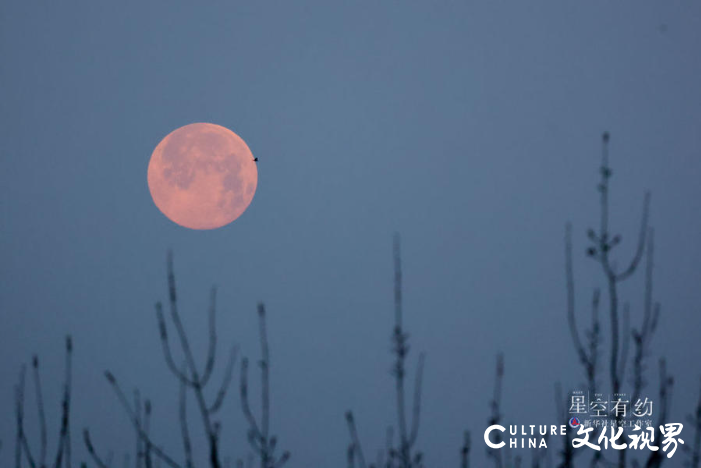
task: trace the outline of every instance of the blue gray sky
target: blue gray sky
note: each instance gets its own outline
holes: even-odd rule
[[[653,191],[651,221],[656,231],[655,296],[664,307],[653,353],[666,356],[676,381],[671,419],[681,421],[698,397],[701,290],[701,86],[701,3],[685,1],[548,1],[300,2],[49,2],[3,2],[0,8],[0,326],[0,431],[2,464],[9,463],[14,432],[12,389],[21,364],[40,354],[51,421],[57,426],[63,335],[72,333],[76,345],[74,429],[90,426],[100,452],[132,452],[133,432],[101,373],[109,367],[127,388],[136,387],[153,399],[155,436],[177,453],[177,385],[166,369],[159,346],[153,303],[166,298],[165,255],[173,248],[184,321],[193,334],[197,354],[205,353],[207,289],[219,285],[221,343],[237,342],[245,355],[258,358],[255,303],[267,303],[272,354],[273,426],[282,446],[293,451],[290,467],[343,466],[348,437],[342,414],[352,407],[367,451],[374,453],[393,418],[390,345],[392,314],[392,232],[403,234],[405,309],[414,363],[419,349],[427,352],[423,422],[419,440],[429,467],[456,466],[464,428],[475,432],[475,460],[481,460],[496,352],[505,352],[504,411],[508,422],[554,424],[553,382],[576,390],[584,381],[566,328],[563,235],[566,220],[574,224],[578,301],[584,311],[592,288],[602,283],[598,269],[584,254],[586,229],[596,223],[600,134],[610,130],[614,228],[623,234],[620,264],[632,253],[644,190]],[[259,161],[259,187],[249,210],[230,226],[214,231],[191,231],[170,222],[153,204],[145,180],[151,150],[171,130],[196,121],[224,125],[243,137]],[[224,451],[235,458],[248,454],[242,417],[235,391],[225,405]],[[642,303],[642,275],[621,288],[638,320]]]

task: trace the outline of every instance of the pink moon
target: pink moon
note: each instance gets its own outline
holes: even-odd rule
[[[177,224],[191,229],[204,230],[214,229],[227,225],[241,216],[250,204],[256,191],[258,175],[256,162],[246,143],[234,132],[224,127],[209,123],[194,123],[176,129],[161,140],[153,152],[148,167],[147,179],[151,195],[155,204],[166,217]]]

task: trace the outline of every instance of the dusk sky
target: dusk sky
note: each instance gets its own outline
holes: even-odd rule
[[[218,285],[218,335],[221,355],[232,342],[253,361],[260,358],[256,310],[259,300],[267,306],[271,355],[272,427],[281,448],[291,450],[290,468],[344,467],[349,439],[343,413],[352,408],[366,452],[373,456],[382,446],[386,427],[395,423],[390,336],[393,322],[392,235],[402,235],[405,325],[410,335],[409,373],[412,380],[419,351],[426,351],[423,409],[418,443],[430,468],[457,467],[464,429],[473,431],[473,466],[481,466],[497,352],[505,353],[503,418],[507,424],[565,424],[556,417],[552,385],[559,380],[566,390],[583,389],[585,380],[567,328],[563,239],[566,221],[572,221],[578,310],[588,324],[590,292],[605,282],[599,266],[585,255],[587,229],[598,227],[598,191],[602,132],[610,131],[612,229],[624,239],[613,255],[621,266],[634,254],[644,191],[652,191],[650,223],[655,229],[654,298],[662,303],[660,326],[652,343],[649,384],[643,394],[657,397],[657,358],[664,356],[675,381],[670,422],[682,422],[699,399],[701,304],[701,7],[700,1],[537,1],[341,2],[296,0],[285,2],[3,2],[0,6],[0,410],[0,465],[9,467],[15,451],[14,388],[22,364],[40,358],[52,450],[58,442],[64,337],[71,333],[75,348],[72,424],[75,463],[88,459],[79,432],[89,426],[98,450],[119,460],[134,449],[134,431],[102,373],[109,368],[128,391],[135,387],[154,402],[153,439],[181,455],[177,413],[178,383],[165,366],[153,304],[167,300],[166,253],[172,248],[182,317],[200,362],[206,354],[208,288]],[[258,162],[258,187],[251,204],[239,219],[221,229],[194,231],[173,223],[156,208],[147,186],[147,169],[153,149],[171,131],[197,121],[227,126],[245,140]],[[235,460],[249,453],[238,395],[238,362],[233,387],[223,409],[222,452]],[[641,323],[644,275],[641,270],[620,288],[634,324]],[[31,379],[27,388],[27,431],[38,434]],[[257,402],[258,368],[252,365],[251,386]],[[611,384],[603,370],[599,383],[607,392]],[[679,452],[668,466],[682,466]],[[200,433],[193,413],[191,432]],[[202,443],[196,456],[206,457]]]

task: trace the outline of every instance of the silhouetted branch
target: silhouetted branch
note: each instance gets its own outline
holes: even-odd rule
[[[355,468],[355,445],[351,442],[348,446],[346,454],[347,458],[347,464],[348,468]]]
[[[248,436],[249,443],[260,459],[262,468],[279,468],[290,458],[290,454],[287,450],[278,459],[274,454],[277,441],[276,437],[269,434],[270,405],[269,386],[270,357],[265,316],[265,307],[261,302],[258,306],[259,326],[259,334],[262,358],[259,362],[261,370],[261,422],[257,422],[251,410],[248,397],[249,388],[248,381],[248,358],[242,360],[240,387],[240,394],[243,413],[249,425]]]
[[[257,423],[252,413],[248,399],[248,358],[242,358],[241,369],[240,394],[242,405],[244,415],[250,426],[249,431],[252,431],[255,435],[260,433]]]
[[[610,257],[611,250],[620,243],[620,235],[612,236],[609,231],[609,186],[612,173],[608,161],[608,149],[609,135],[606,131],[603,135],[602,165],[600,169],[601,181],[598,186],[600,195],[601,218],[598,236],[591,229],[589,236],[594,243],[594,247],[590,247],[588,251],[589,255],[597,259],[601,265],[607,282],[610,306],[611,334],[610,374],[613,394],[619,393],[622,379],[619,357],[620,345],[620,337],[618,311],[618,297],[617,284],[629,278],[636,270],[644,250],[647,231],[647,223],[649,210],[650,194],[646,193],[644,199],[640,230],[635,254],[628,268],[621,273],[615,272],[611,264]],[[625,457],[622,450],[620,456]]]
[[[36,468],[36,464],[32,455],[26,435],[24,431],[24,400],[25,380],[26,368],[23,364],[20,373],[19,381],[15,389],[16,405],[15,403],[16,413],[17,437],[16,464],[17,468],[21,468],[22,453],[26,459],[30,467],[31,468]]]
[[[154,444],[141,425],[134,409],[132,409],[129,402],[113,374],[108,371],[104,374],[113,389],[129,418],[137,433],[145,443],[149,446],[153,453],[161,459],[172,468],[181,468],[179,464],[174,459],[168,455],[159,447]]]
[[[236,359],[236,347],[232,347],[226,367],[223,379],[213,401],[208,403],[204,395],[205,387],[210,383],[216,362],[216,347],[217,343],[216,324],[216,288],[211,288],[208,316],[208,323],[209,333],[207,351],[204,367],[202,373],[197,367],[187,334],[182,323],[178,309],[177,295],[172,252],[169,251],[167,257],[167,274],[170,317],[177,334],[179,344],[185,359],[185,364],[181,370],[175,364],[169,340],[168,328],[161,303],[156,303],[156,313],[162,350],[168,367],[180,384],[192,389],[203,424],[206,438],[209,447],[208,456],[211,468],[221,468],[219,449],[220,422],[213,420],[213,416],[219,411],[225,399],[233,374],[233,369]],[[188,467],[193,464],[190,447],[185,449]]]
[[[190,386],[195,386],[197,383],[191,380],[177,368],[173,359],[169,344],[166,321],[165,320],[162,309],[162,304],[158,301],[155,306],[163,352],[168,366],[171,371],[178,379],[178,380],[186,382]]]
[[[150,425],[151,413],[152,409],[150,400],[146,399],[144,403],[144,430],[146,434],[150,437]],[[151,447],[146,443],[144,451],[144,460],[146,468],[153,468],[152,452]]]
[[[108,463],[105,463],[97,454],[93,444],[90,436],[89,431],[86,427],[83,431],[83,435],[84,443],[89,454],[95,463],[99,468],[107,468],[109,467]]]
[[[185,468],[193,468],[192,447],[188,428],[187,415],[187,401],[186,384],[184,381],[180,381],[179,404],[179,415],[182,439],[185,456]]]
[[[212,414],[216,413],[221,407],[225,398],[231,383],[233,375],[233,370],[236,360],[238,352],[238,347],[232,345],[224,376],[214,401],[208,410]]]
[[[258,305],[259,324],[259,328],[262,358],[260,362],[261,372],[261,379],[262,383],[261,388],[262,416],[261,426],[263,435],[267,437],[269,429],[270,401],[269,396],[269,348],[267,338],[267,332],[265,318],[265,311],[263,303]]]
[[[592,393],[596,391],[597,386],[596,377],[597,373],[598,357],[599,353],[598,348],[601,341],[600,337],[601,329],[598,312],[599,312],[600,298],[600,291],[597,287],[593,293],[591,306],[592,310],[592,319],[591,328],[587,331],[589,354],[588,352],[590,366],[587,370],[586,374],[590,390]]]
[[[419,465],[422,457],[421,452],[412,453],[418,435],[420,411],[421,383],[423,369],[424,355],[420,355],[416,379],[413,412],[411,426],[408,425],[406,415],[405,392],[404,386],[406,373],[405,366],[405,361],[409,351],[408,336],[403,329],[402,290],[401,243],[399,234],[395,234],[393,241],[394,287],[395,323],[392,339],[395,358],[393,373],[395,380],[395,387],[397,411],[397,421],[399,436],[399,449],[397,455],[400,468],[409,468]]]
[[[395,456],[396,458],[396,452],[394,448],[394,430],[392,426],[388,426],[386,430],[385,440],[385,444],[386,462],[383,468],[392,468],[392,463]]]
[[[393,240],[394,294],[394,325],[391,337],[393,360],[392,370],[395,386],[396,410],[398,438],[398,448],[393,448],[391,428],[388,432],[387,444],[385,452],[387,456],[383,460],[378,459],[378,464],[385,462],[385,468],[421,468],[423,456],[420,451],[414,451],[420,425],[421,398],[423,373],[425,354],[420,354],[418,361],[415,379],[411,421],[407,419],[406,399],[405,394],[406,360],[409,351],[408,337],[403,328],[401,249],[399,234],[395,234]],[[354,452],[349,460],[354,462],[360,447],[356,445],[358,441],[352,441],[348,453]],[[352,423],[352,413],[348,412],[347,417]],[[365,467],[365,460],[361,462]],[[373,467],[372,463],[369,468]]]
[[[595,289],[592,301],[592,328],[586,332],[588,339],[588,351],[583,344],[577,326],[576,317],[576,313],[574,277],[572,255],[572,234],[571,224],[567,222],[565,233],[565,268],[567,299],[567,316],[570,333],[580,362],[584,368],[590,390],[594,393],[596,385],[596,371],[600,328],[598,314],[600,293],[598,289]]]
[[[464,431],[463,444],[460,452],[461,454],[461,468],[469,468],[469,455],[471,448],[471,440],[469,431]]]
[[[145,434],[148,435],[146,428],[142,419],[142,411],[141,398],[138,389],[134,389],[133,393],[134,407],[135,414],[136,420],[139,426],[143,428]],[[143,463],[144,453],[142,437],[137,432],[135,441],[136,443],[135,448],[136,464],[136,468],[143,468]]]
[[[490,403],[491,415],[488,421],[488,427],[499,423],[502,417],[500,407],[502,390],[502,386],[504,370],[504,365],[503,354],[499,353],[497,356],[495,376],[495,383],[493,393],[493,397]],[[501,468],[503,465],[501,450],[494,449],[487,447],[486,450],[487,456],[493,460],[496,468]],[[497,432],[495,435],[497,444],[502,441],[501,433]]]
[[[601,179],[598,188],[600,195],[600,220],[598,234],[592,228],[587,233],[593,245],[587,249],[587,254],[598,261],[602,268],[606,282],[609,302],[610,330],[611,335],[609,367],[609,374],[611,382],[611,392],[618,395],[625,373],[627,358],[629,338],[628,330],[629,324],[628,318],[624,317],[624,330],[621,336],[619,317],[619,311],[618,284],[629,278],[636,271],[645,250],[646,239],[647,235],[650,200],[650,193],[646,192],[644,196],[640,227],[638,234],[638,239],[635,252],[627,268],[620,272],[616,271],[611,259],[611,252],[621,241],[621,235],[612,235],[609,226],[610,179],[612,175],[608,154],[609,133],[605,132],[602,137],[602,162],[600,168]],[[622,450],[618,454],[618,464],[621,468],[626,466],[626,451]]]
[[[104,460],[98,456],[95,450],[92,446],[91,437],[89,436],[88,429],[84,427],[83,434],[84,444],[88,450],[89,453],[92,453],[91,457],[98,464],[98,468],[102,468],[106,465],[107,468],[113,468],[114,452],[110,450]],[[128,453],[125,453],[123,457],[123,467],[130,467],[130,458]],[[160,467],[160,459],[157,459],[156,467]],[[93,458],[97,456],[97,459]]]
[[[59,468],[65,456],[66,466],[70,468],[71,464],[70,416],[72,380],[72,339],[70,335],[66,337],[65,348],[66,346],[65,362],[65,374],[64,391],[62,401],[62,411],[61,422],[59,432],[59,444],[54,464],[54,468]]]
[[[15,464],[16,468],[22,468],[22,458],[26,459],[30,468],[47,468],[48,447],[48,440],[44,401],[41,382],[38,357],[34,355],[32,359],[32,367],[36,401],[39,419],[40,451],[38,460],[33,456],[24,427],[24,414],[26,367],[22,366],[18,383],[15,387],[15,405],[16,435]],[[65,377],[61,407],[61,416],[58,434],[58,448],[54,459],[53,468],[70,467],[70,417],[72,344],[71,337],[67,335],[66,340]]]
[[[658,441],[662,440],[662,434],[659,427],[667,422],[667,417],[669,410],[671,395],[671,391],[674,383],[673,378],[667,375],[665,358],[659,359],[659,390],[660,410],[658,414],[658,420],[655,429],[655,434],[654,439]],[[650,453],[645,466],[647,468],[659,468],[665,459],[662,450],[658,450]]]
[[[38,367],[39,367],[38,358],[35,354],[33,357],[32,364],[33,372],[32,372],[36,396],[36,401],[39,418],[40,432],[40,451],[38,461],[39,467],[45,467],[46,463],[47,447],[47,430],[43,396]]]
[[[644,196],[643,206],[641,220],[641,225],[639,231],[638,240],[635,254],[626,270],[616,276],[617,282],[622,282],[634,273],[642,257],[644,249],[648,221],[650,200],[651,196],[649,192],[646,192]]]
[[[346,419],[351,439],[351,443],[348,450],[349,466],[354,466],[355,455],[357,455],[360,468],[367,468],[366,462],[355,424],[353,413],[349,410],[346,414]]]
[[[654,258],[654,232],[650,228],[648,236],[646,261],[645,276],[644,304],[643,309],[644,316],[640,329],[634,329],[632,334],[635,350],[633,357],[633,402],[637,401],[646,383],[644,379],[645,363],[645,358],[649,353],[650,342],[657,326],[660,309],[660,303],[653,304],[653,280]]]

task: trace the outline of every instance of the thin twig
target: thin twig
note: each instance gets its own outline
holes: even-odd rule
[[[190,386],[194,387],[196,383],[188,378],[187,375],[182,373],[175,364],[170,348],[166,322],[163,313],[161,302],[157,302],[155,305],[157,319],[159,328],[160,338],[165,359],[168,366],[172,373],[180,380],[185,382]]]
[[[150,400],[146,398],[144,405],[144,431],[150,438],[150,422],[152,409]],[[149,444],[144,444],[146,445],[145,449],[144,460],[146,468],[153,468],[152,456],[152,452],[151,448]]]
[[[461,468],[469,468],[469,455],[471,447],[471,440],[469,431],[464,431],[463,444],[461,448]]]
[[[124,393],[115,378],[109,371],[104,374],[117,396],[128,416],[137,433],[150,447],[156,455],[172,468],[181,468],[181,466],[171,457],[166,454],[163,450],[153,443],[148,435],[144,431],[136,417],[134,410],[131,407]]]
[[[208,410],[212,414],[216,413],[220,408],[224,400],[231,383],[233,375],[233,370],[236,360],[238,352],[238,347],[234,345],[231,348],[227,365],[223,379],[214,401]]]
[[[262,358],[260,362],[262,383],[261,388],[262,416],[261,426],[263,438],[268,438],[270,409],[269,386],[269,368],[270,362],[265,317],[265,307],[261,302],[258,306],[259,326],[261,348]]]
[[[351,445],[353,453],[357,454],[358,459],[360,468],[365,468],[367,467],[363,451],[359,439],[357,431],[355,424],[353,413],[349,410],[346,414],[346,419],[352,443]]]
[[[16,460],[17,468],[21,466],[22,453],[24,453],[30,468],[36,468],[36,464],[32,455],[24,429],[24,399],[25,381],[26,367],[23,365],[20,372],[19,382],[16,388],[16,412],[17,434],[17,444],[19,448],[16,452]]]
[[[655,431],[655,440],[662,440],[662,434],[659,428],[666,422],[671,400],[671,393],[674,381],[673,378],[667,375],[665,358],[659,359],[659,397],[660,403],[659,408],[658,419]],[[664,460],[661,449],[650,454],[645,465],[646,468],[658,468]]]
[[[33,372],[32,372],[36,398],[36,402],[38,411],[40,427],[40,451],[38,461],[39,466],[43,468],[46,464],[47,446],[47,428],[43,395],[40,376],[39,375],[39,365],[38,358],[35,354],[33,357],[32,364]]]
[[[261,370],[261,421],[257,422],[250,407],[248,396],[249,391],[248,380],[248,358],[243,358],[242,362],[240,386],[240,394],[243,413],[249,425],[248,437],[249,443],[260,459],[262,468],[279,468],[290,458],[290,454],[287,450],[277,461],[274,453],[277,439],[269,434],[270,420],[270,355],[267,334],[265,306],[260,302],[257,309],[259,320],[259,336],[261,347],[261,359],[259,363]]]
[[[650,192],[646,192],[644,196],[643,206],[641,220],[641,225],[639,230],[638,241],[635,254],[626,270],[616,276],[616,280],[619,282],[623,281],[634,273],[642,257],[644,249],[649,213],[649,209],[651,196]]]
[[[142,422],[141,399],[139,391],[136,388],[133,393],[135,413],[136,421],[138,426],[144,428],[144,433],[146,434],[145,428]],[[136,435],[135,457],[136,455],[136,468],[142,468],[142,464],[144,453],[142,446],[143,442],[141,435],[138,432]]]
[[[59,431],[59,443],[54,463],[54,468],[60,468],[62,461],[65,455],[65,462],[67,467],[71,467],[71,451],[70,428],[70,410],[71,400],[72,378],[72,355],[73,345],[71,335],[66,337],[65,373],[64,392],[62,403],[62,412],[61,423]]]
[[[107,463],[103,462],[96,452],[89,433],[89,431],[86,427],[83,431],[83,435],[84,443],[89,454],[98,467],[99,468],[108,468],[109,466]]]
[[[495,377],[495,382],[492,400],[490,404],[492,413],[488,422],[488,426],[497,425],[500,421],[502,416],[500,408],[504,370],[504,363],[503,354],[499,353],[497,357]],[[496,468],[500,468],[503,466],[502,453],[501,451],[487,448],[487,456],[493,460]],[[496,440],[497,443],[501,442],[501,433],[496,433]]]
[[[258,428],[257,423],[251,411],[248,399],[248,380],[247,376],[248,372],[248,358],[243,357],[241,365],[240,394],[243,412],[250,426],[250,430],[256,434],[260,434],[260,430]]]
[[[187,404],[186,383],[181,380],[179,385],[180,389],[179,396],[179,415],[183,445],[185,456],[185,464],[186,468],[193,468],[192,447],[188,428],[187,417]],[[182,368],[186,368],[184,364]]]
[[[175,327],[188,370],[180,370],[175,367],[168,341],[167,329],[160,302],[156,308],[162,345],[167,364],[173,374],[182,382],[192,388],[203,423],[207,440],[209,445],[209,460],[212,468],[221,468],[218,445],[220,425],[212,420],[213,413],[218,410],[222,403],[231,377],[231,369],[227,369],[224,381],[215,400],[211,405],[207,404],[204,394],[204,386],[208,381],[214,365],[216,342],[216,325],[215,321],[216,305],[216,291],[213,287],[210,297],[209,322],[209,341],[208,352],[203,377],[201,377],[192,352],[189,341],[178,312],[176,287],[172,252],[169,250],[167,258],[167,273],[170,311],[171,319]],[[233,367],[233,361],[228,365]]]

